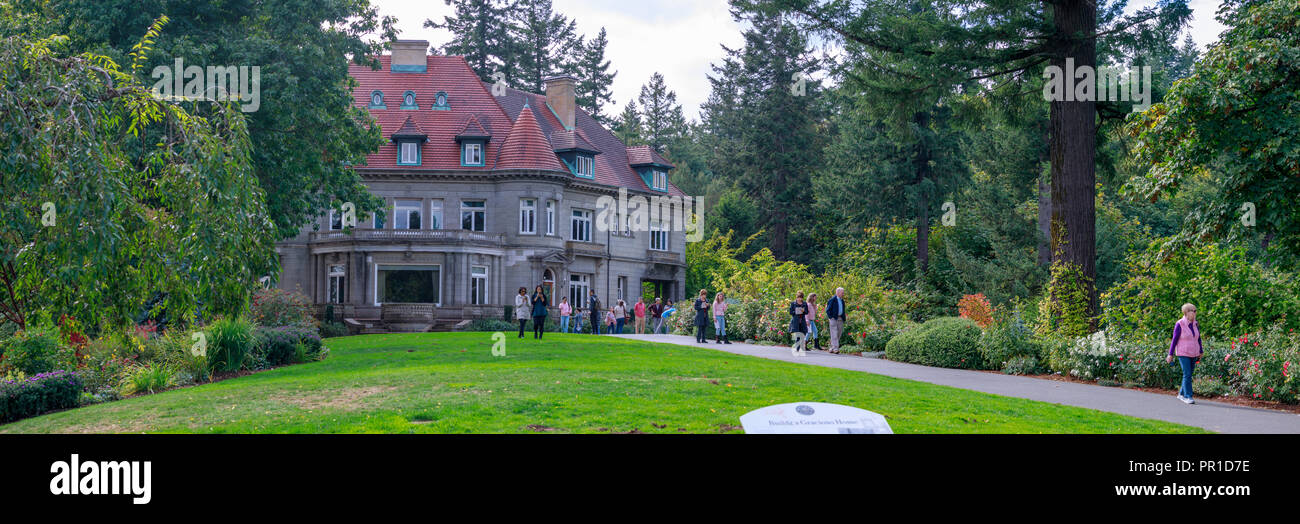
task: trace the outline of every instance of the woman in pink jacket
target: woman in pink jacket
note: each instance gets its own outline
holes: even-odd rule
[[[1192,385],[1192,377],[1195,365],[1203,352],[1201,341],[1201,331],[1196,321],[1196,307],[1189,303],[1182,306],[1183,317],[1176,322],[1168,355],[1166,361],[1171,363],[1176,355],[1183,371],[1182,385],[1178,395],[1179,400],[1187,404],[1194,404]]]
[[[568,302],[567,297],[563,297],[559,306],[560,318],[560,333],[569,333],[569,323],[572,312],[572,307]]]

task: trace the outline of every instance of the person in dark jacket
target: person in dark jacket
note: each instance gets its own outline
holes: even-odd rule
[[[710,303],[707,297],[707,291],[701,288],[693,306],[695,313],[694,324],[696,328],[696,343],[707,343],[706,330],[709,320],[709,315]]]
[[[548,315],[547,304],[548,306],[548,299],[544,291],[543,286],[537,285],[531,299],[532,309],[532,315],[534,326],[534,339],[542,339],[544,332],[546,319]]]
[[[829,299],[825,310],[828,320],[830,344],[829,353],[839,354],[839,342],[846,320],[845,309],[845,305],[843,297],[845,292],[843,288],[840,287],[835,290],[835,294]]]
[[[790,304],[789,311],[791,318],[789,329],[795,344],[793,348],[796,351],[801,352],[805,351],[805,337],[807,330],[806,318],[809,311],[807,302],[805,302],[803,291],[797,292],[795,301]]]
[[[593,335],[600,335],[600,329],[601,319],[600,316],[600,303],[596,294],[595,290],[591,290],[588,299]]]

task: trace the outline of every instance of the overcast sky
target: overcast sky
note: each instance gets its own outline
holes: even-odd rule
[[[607,113],[616,114],[639,93],[640,88],[656,70],[663,74],[669,88],[676,92],[688,118],[697,118],[699,106],[707,99],[710,89],[706,76],[711,72],[710,64],[720,62],[723,55],[722,45],[735,48],[742,44],[741,25],[731,19],[726,0],[553,0],[553,9],[577,21],[578,32],[594,38],[603,26],[608,32],[607,56],[617,74],[612,89],[616,107],[605,108]],[[428,39],[434,46],[441,46],[451,38],[448,31],[423,28],[424,19],[432,18],[439,22],[454,10],[442,0],[372,0],[382,15],[397,17],[400,39]],[[1195,13],[1190,28],[1193,38],[1201,48],[1216,41],[1223,27],[1213,18],[1220,0],[1188,0]],[[1129,11],[1156,4],[1156,0],[1131,0]]]

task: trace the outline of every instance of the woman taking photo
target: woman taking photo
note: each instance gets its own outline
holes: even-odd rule
[[[694,320],[694,324],[696,328],[696,343],[707,343],[706,333],[706,329],[708,322],[710,303],[707,299],[707,290],[701,289],[694,303],[695,316]]]
[[[726,330],[725,313],[727,309],[727,304],[725,301],[725,294],[720,292],[715,295],[715,299],[712,306],[715,323],[715,342],[721,344],[731,344],[726,335]]]
[[[547,308],[548,302],[543,286],[538,285],[535,289],[531,302],[531,307],[534,326],[534,339],[541,339],[545,329],[545,323],[548,312]]]
[[[1201,340],[1201,331],[1196,320],[1196,307],[1188,302],[1182,306],[1183,317],[1176,322],[1173,331],[1171,344],[1166,361],[1171,363],[1176,356],[1180,363],[1183,374],[1181,387],[1177,396],[1179,400],[1187,404],[1194,404],[1192,385],[1192,377],[1195,366],[1203,351]]]
[[[807,332],[806,321],[808,310],[808,303],[804,301],[804,292],[797,292],[795,301],[790,304],[789,311],[791,318],[789,328],[794,344],[793,349],[800,353],[805,352],[806,341],[803,335]]]

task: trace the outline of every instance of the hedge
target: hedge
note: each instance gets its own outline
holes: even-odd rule
[[[9,422],[38,415],[55,410],[77,407],[83,384],[82,378],[75,373],[62,370],[57,370],[52,372],[39,374],[20,381],[8,381],[0,382],[0,422]]]
[[[887,359],[930,366],[975,369],[982,367],[982,359],[980,351],[981,330],[973,320],[956,317],[940,317],[926,322],[894,337],[886,344],[885,355]]]

